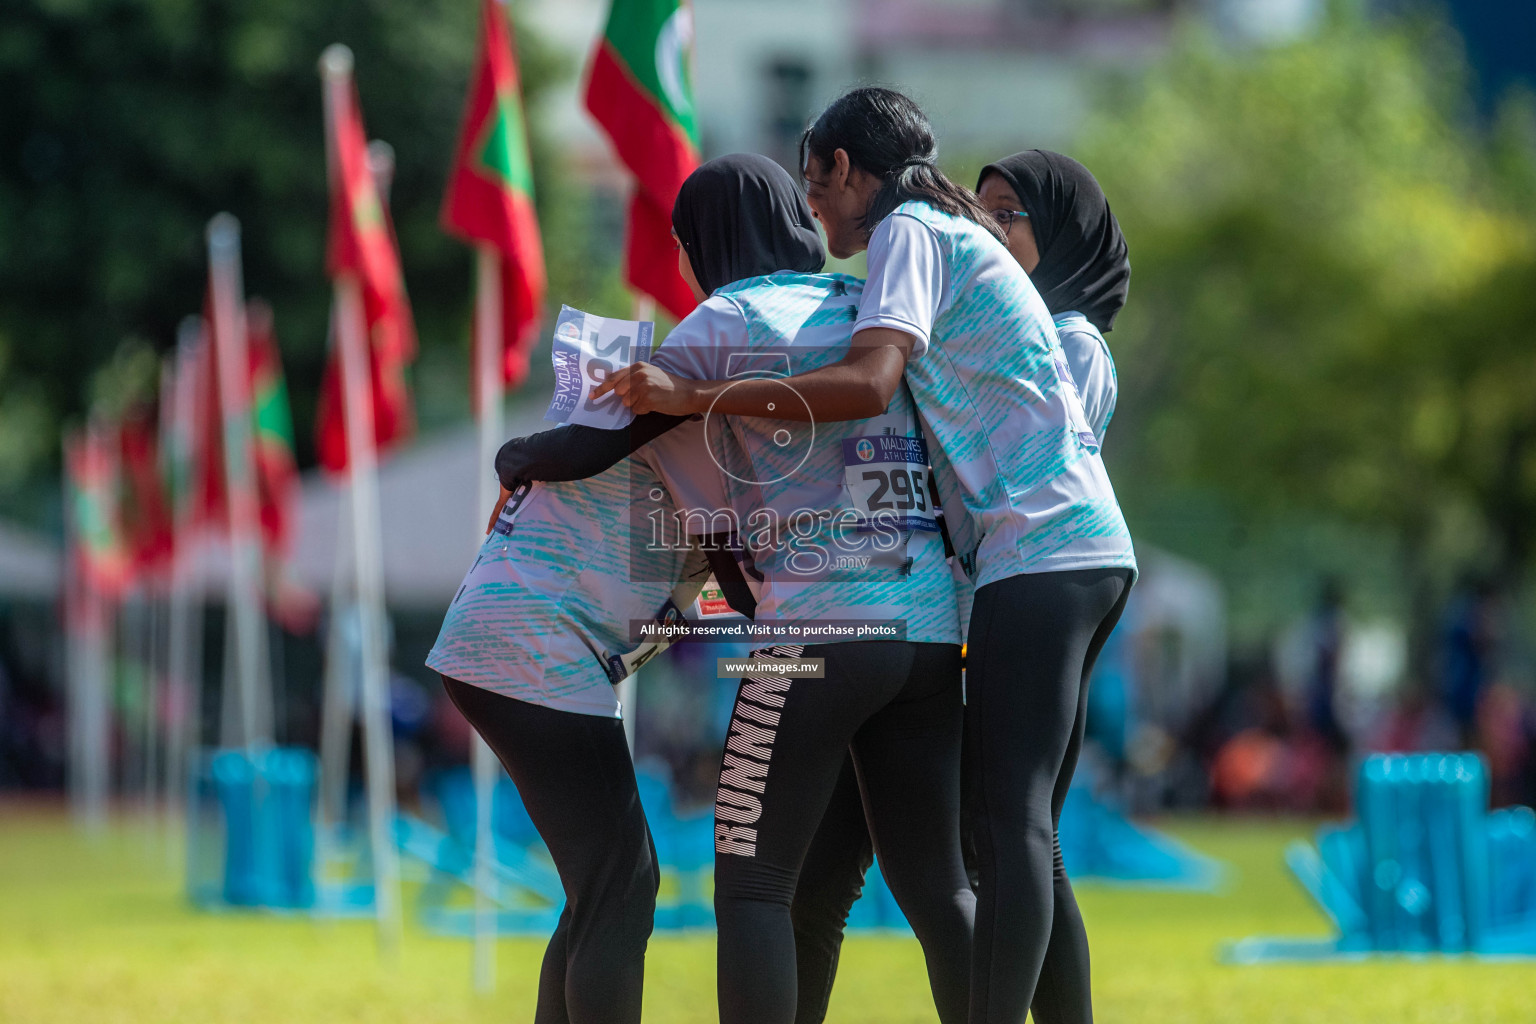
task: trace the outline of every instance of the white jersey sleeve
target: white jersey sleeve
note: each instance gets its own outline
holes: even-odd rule
[[[707,299],[677,325],[652,354],[651,362],[665,371],[690,380],[717,380],[729,377],[723,353],[744,347],[747,343],[747,324],[739,307],[728,298],[717,295]]]
[[[1101,444],[1114,411],[1117,399],[1117,378],[1114,362],[1107,343],[1100,332],[1081,313],[1069,312],[1055,319],[1058,336],[1078,390],[1088,424]]]
[[[931,228],[916,218],[901,214],[892,214],[884,219],[872,234],[868,248],[868,275],[853,333],[870,328],[890,328],[913,336],[916,340],[908,359],[916,360],[926,351],[933,323],[950,305],[946,260],[940,242]]]

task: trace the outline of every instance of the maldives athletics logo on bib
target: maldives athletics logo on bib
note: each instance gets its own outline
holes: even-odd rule
[[[869,463],[875,458],[875,450],[874,446],[868,438],[859,438],[854,446],[854,450],[857,457],[861,462]]]

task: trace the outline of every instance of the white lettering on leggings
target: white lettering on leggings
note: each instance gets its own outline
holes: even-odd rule
[[[755,857],[757,830],[751,827],[762,815],[761,795],[765,790],[772,748],[790,680],[758,677],[744,684],[739,691],[723,759],[715,809],[715,845],[717,853]]]

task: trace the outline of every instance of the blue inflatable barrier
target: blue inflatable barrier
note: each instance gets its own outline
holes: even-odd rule
[[[401,814],[394,822],[394,836],[399,849],[408,859],[430,871],[416,898],[416,913],[425,928],[439,934],[466,936],[474,934],[477,913],[471,901],[455,901],[461,890],[477,891],[472,842],[468,846],[418,819]],[[498,843],[496,860],[491,866],[490,889],[485,893],[494,905],[495,931],[507,934],[548,933],[554,930],[565,897],[558,878],[552,867],[523,848]]]
[[[666,930],[714,927],[713,892],[714,824],[712,808],[706,807],[690,811],[678,811],[669,779],[661,766],[643,763],[637,767],[637,781],[662,873],[662,882],[658,897],[655,921],[656,928]]]
[[[1220,885],[1225,874],[1221,863],[1193,850],[1169,836],[1148,827],[1132,823],[1111,802],[1095,794],[1087,779],[1082,779],[1070,788],[1057,833],[1065,867],[1071,879],[1140,887],[1186,889],[1212,891]]]
[[[193,774],[189,804],[187,878],[188,895],[195,904],[209,908],[257,908],[300,910],[315,906],[314,835],[311,813],[318,771],[313,753],[302,749],[276,748],[252,758],[243,750],[218,750],[201,758]]]
[[[1149,828],[1133,824],[1108,803],[1095,798],[1086,782],[1071,790],[1060,831],[1064,860],[1073,878],[1136,886],[1213,889],[1223,878],[1222,865]],[[642,762],[636,769],[638,790],[649,823],[662,876],[655,921],[658,931],[713,927],[713,815],[709,806],[679,812],[664,766]],[[398,842],[412,861],[429,869],[418,905],[422,922],[436,932],[463,935],[471,932],[474,920],[466,908],[450,906],[459,885],[474,887],[472,866],[475,837],[474,791],[468,769],[454,769],[439,774],[430,785],[447,825],[444,834],[415,819],[402,818],[395,829]],[[555,923],[540,900],[550,903],[555,914],[563,899],[555,873],[512,782],[503,777],[495,790],[493,807],[498,883],[491,896],[499,904],[498,929],[508,933],[547,933]],[[848,929],[910,930],[876,863],[868,871],[861,896],[849,912]]]
[[[1237,962],[1345,957],[1387,953],[1415,954],[1536,955],[1536,814],[1524,806],[1489,813],[1487,769],[1478,754],[1373,755],[1362,764],[1356,780],[1356,824],[1321,829],[1315,847],[1300,841],[1286,850],[1286,861],[1296,878],[1338,930],[1331,940],[1246,939],[1230,947],[1226,956]]]

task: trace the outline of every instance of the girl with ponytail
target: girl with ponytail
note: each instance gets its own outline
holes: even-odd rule
[[[1087,937],[1077,930],[1077,979],[1041,978],[1056,906],[1054,803],[1071,783],[1074,737],[1092,665],[1122,612],[1136,567],[1132,543],[1045,302],[1005,246],[1000,226],[974,196],[938,171],[933,130],[915,103],[891,89],[861,88],[843,95],[821,114],[804,135],[802,169],[809,203],[837,257],[868,250],[868,280],[859,299],[851,350],[837,363],[780,380],[689,381],[639,362],[610,376],[598,393],[617,392],[632,409],[684,415],[707,412],[826,423],[880,415],[905,379],[919,412],[951,548],[975,588],[967,636],[965,775],[979,878],[969,1005],[970,1024],[1023,1024],[1037,993],[1061,986],[1084,993],[1084,1001],[1052,1000],[1040,1024],[1086,1019]],[[782,401],[788,383],[800,400]]]

